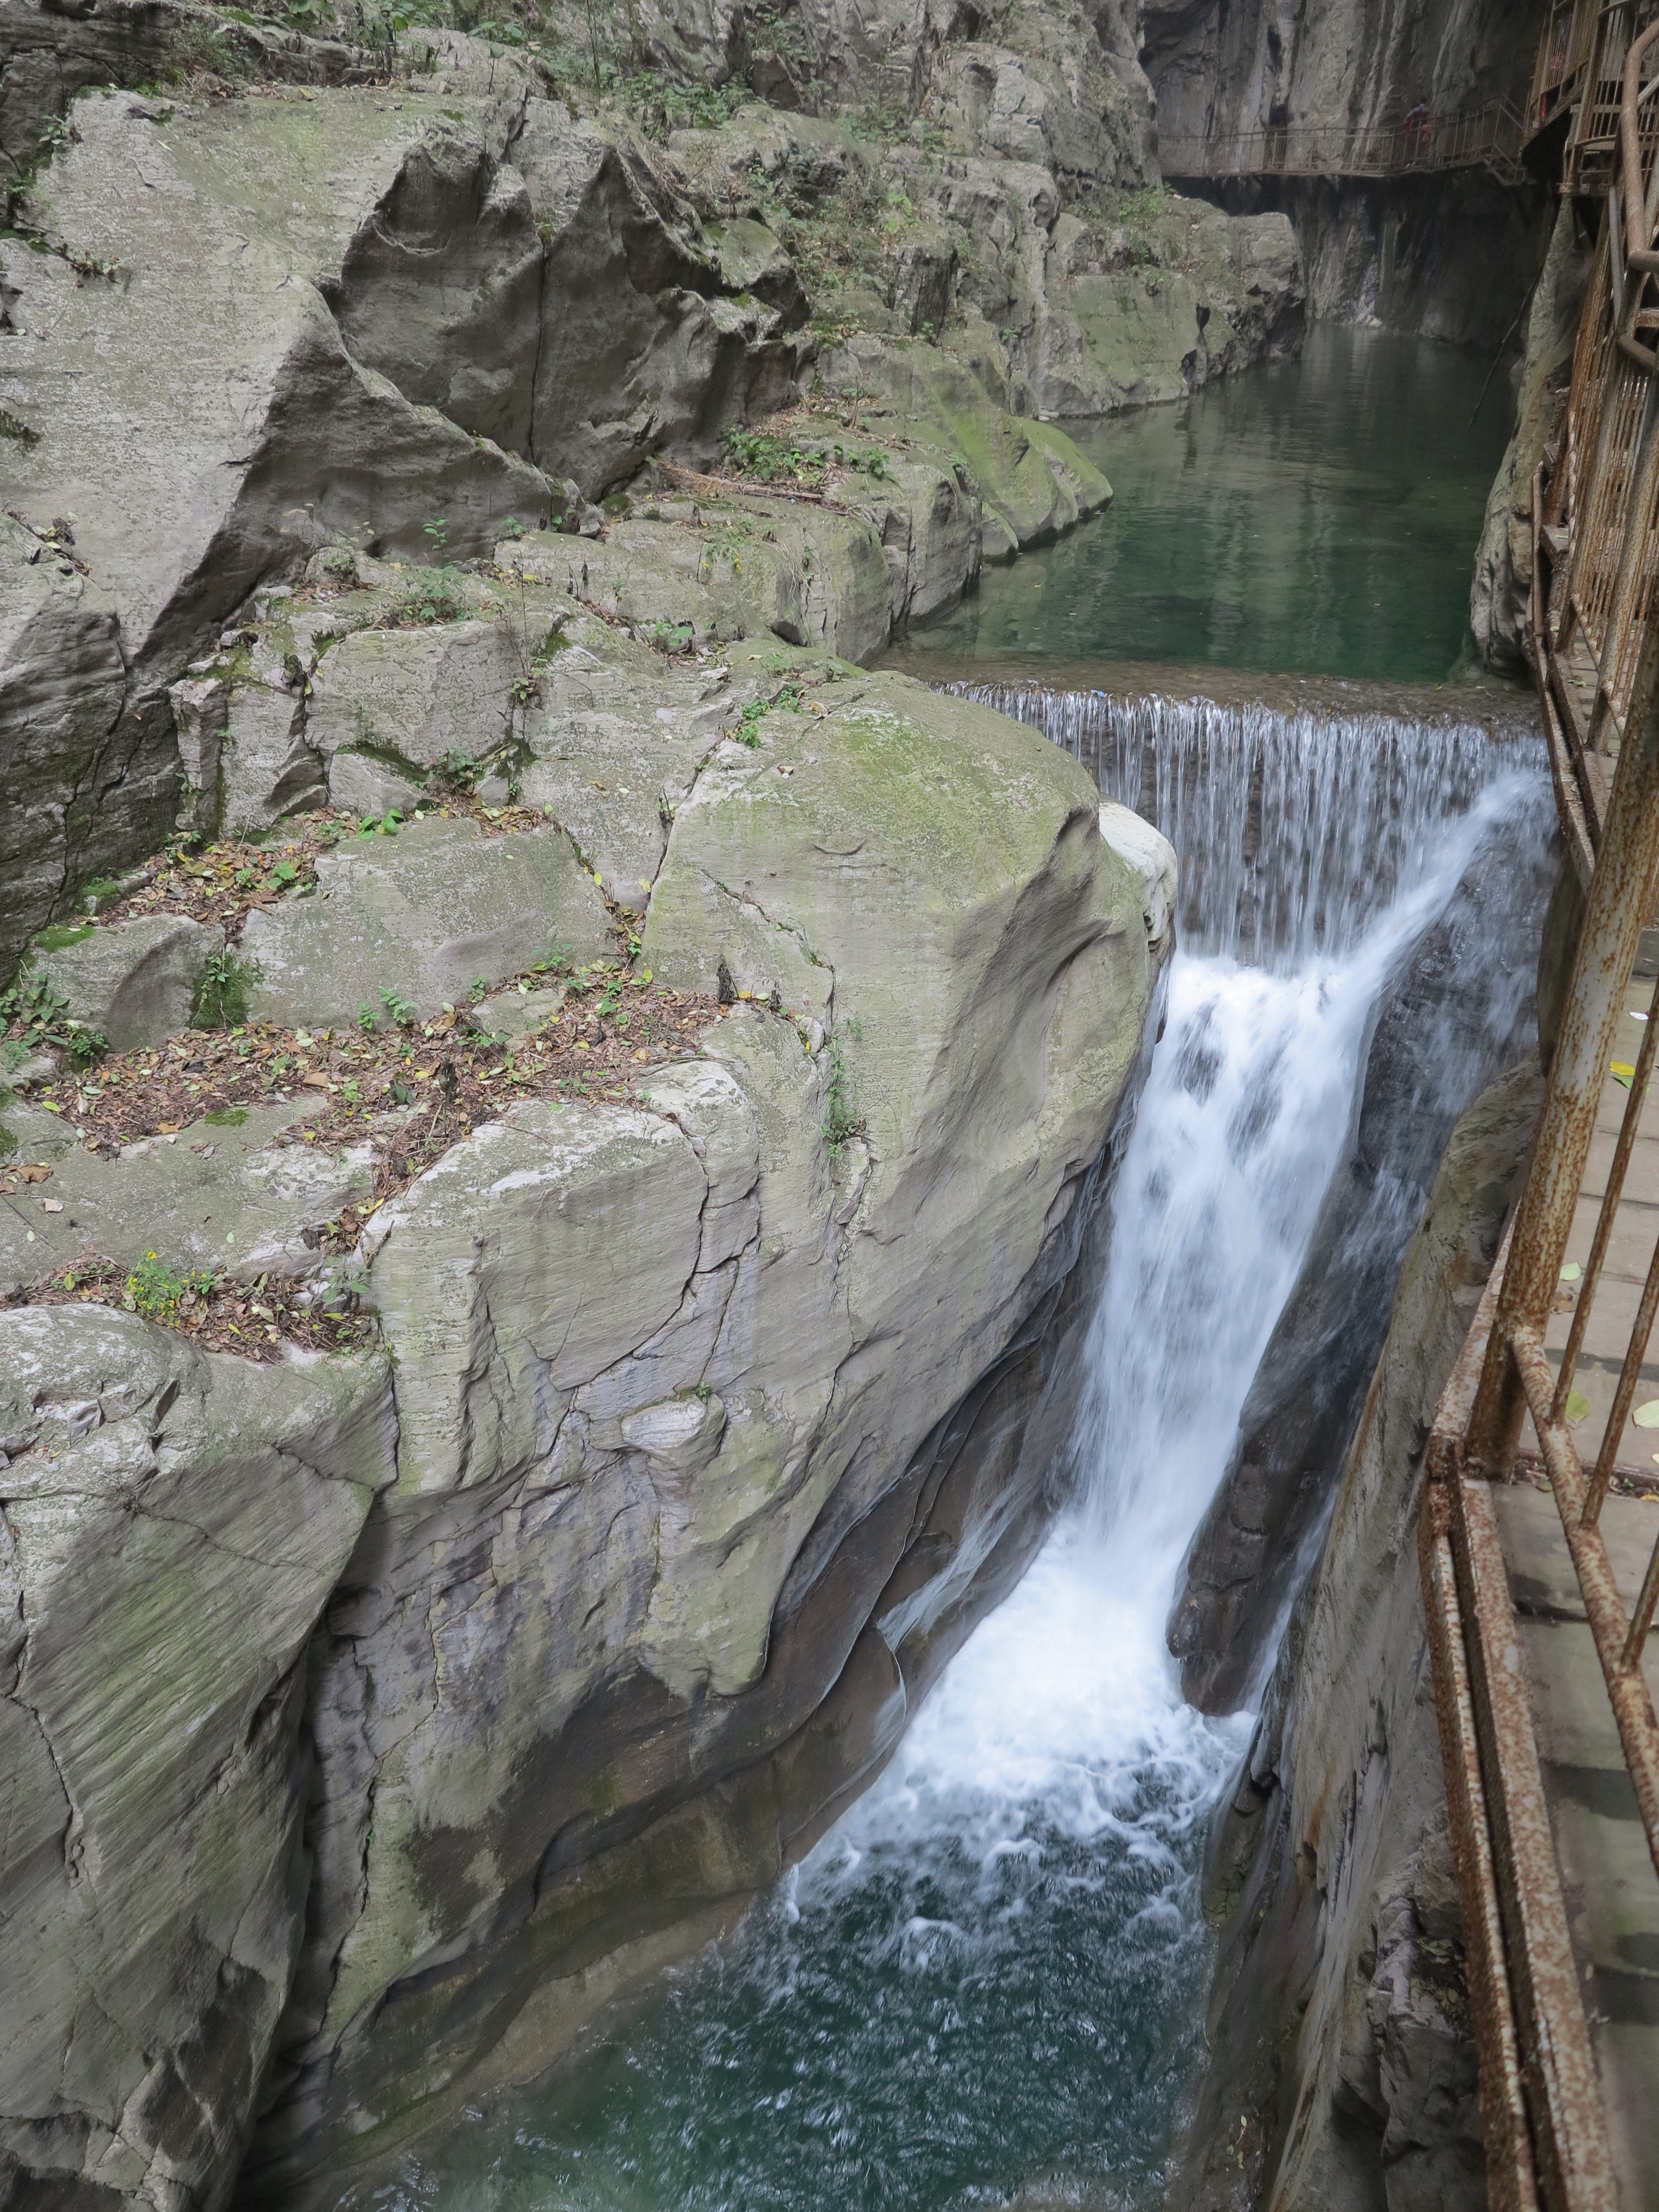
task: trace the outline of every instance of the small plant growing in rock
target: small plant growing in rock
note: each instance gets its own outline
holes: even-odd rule
[[[377,1028],[380,1018],[373,1006],[368,1001],[360,1002],[357,1017],[358,1026],[365,1035],[372,1035]]]
[[[471,1003],[476,1006],[487,996],[489,987],[485,977],[474,978],[468,989],[468,997]]]
[[[418,1018],[418,1008],[416,1004],[404,999],[394,989],[389,987],[382,987],[380,994],[382,1003],[393,1022],[398,1028],[406,1030],[411,1027]]]
[[[805,447],[775,432],[751,430],[735,425],[726,434],[729,460],[736,474],[751,476],[766,483],[793,482],[811,491],[822,490],[825,477],[826,455],[822,449]]]
[[[760,744],[759,725],[767,710],[766,702],[754,700],[746,703],[742,710],[739,721],[733,733],[740,743],[752,750],[758,750]]]
[[[24,973],[0,998],[0,1022],[16,1028],[23,1042],[32,1048],[52,1048],[65,1051],[76,1066],[86,1067],[108,1050],[107,1040],[100,1030],[69,1017],[67,996],[55,990],[46,977]]]
[[[830,1051],[830,1079],[823,1132],[826,1144],[832,1153],[837,1152],[850,1138],[863,1133],[864,1119],[857,1114],[853,1102],[850,1084],[839,1048],[832,1046]]]
[[[174,1272],[151,1249],[126,1278],[121,1303],[126,1310],[161,1325],[170,1325],[200,1297],[211,1293],[217,1279],[209,1271],[195,1271],[183,1274]]]
[[[440,562],[443,560],[447,543],[447,519],[440,517],[428,521],[423,526],[423,533],[428,537]]]
[[[446,785],[460,793],[469,794],[475,789],[483,763],[472,759],[459,748],[452,746],[441,754],[428,773],[427,783]]]
[[[249,965],[229,951],[210,954],[204,963],[192,997],[191,1026],[201,1030],[235,1028],[246,1021],[248,989],[252,978]]]

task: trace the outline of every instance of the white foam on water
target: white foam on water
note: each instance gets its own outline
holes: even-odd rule
[[[1304,1259],[1322,1199],[1351,1135],[1362,1061],[1379,992],[1450,896],[1483,834],[1533,795],[1534,778],[1511,775],[1495,782],[1462,813],[1442,821],[1411,881],[1350,951],[1283,976],[1222,957],[1176,954],[1170,976],[1166,1023],[1116,1181],[1109,1268],[1089,1340],[1089,1386],[1074,1447],[1079,1498],[1018,1589],[973,1634],[915,1721],[888,1775],[819,1847],[823,1861],[848,1841],[965,1822],[980,1850],[1006,1848],[1035,1814],[1072,1836],[1108,1832],[1157,1772],[1155,1828],[1198,1814],[1238,1746],[1237,1729],[1215,1730],[1182,1704],[1164,1629],[1182,1553],[1225,1469],[1246,1393]]]

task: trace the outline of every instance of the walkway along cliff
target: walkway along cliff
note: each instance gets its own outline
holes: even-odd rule
[[[1647,1639],[1659,1593],[1659,1506],[1649,1350],[1659,1297],[1653,1209],[1653,926],[1659,853],[1659,469],[1650,298],[1652,210],[1658,33],[1618,8],[1619,122],[1569,387],[1559,394],[1526,500],[1532,554],[1526,629],[1566,855],[1546,934],[1539,996],[1547,1075],[1504,1080],[1459,1125],[1402,1271],[1389,1328],[1317,1565],[1294,1608],[1249,1753],[1212,1832],[1205,1896],[1222,1942],[1209,2021],[1213,2057],[1187,2158],[1188,2202],[1322,2205],[1427,2201],[1565,2210],[1651,2200],[1659,1896],[1659,1736]]]

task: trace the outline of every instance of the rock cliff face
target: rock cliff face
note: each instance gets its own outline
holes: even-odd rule
[[[1,1940],[0,2178],[85,2204],[219,2205],[254,2140],[244,2189],[281,2202],[441,2114],[482,2078],[544,2064],[599,1999],[769,1881],[882,1765],[921,1690],[1040,1537],[1075,1398],[1102,1200],[1168,949],[1168,848],[1043,739],[995,715],[776,637],[696,653],[696,625],[744,627],[744,507],[653,522],[603,541],[526,534],[455,586],[466,603],[423,621],[395,564],[324,556],[186,685],[216,692],[225,768],[198,803],[264,820],[302,790],[307,876],[251,845],[203,843],[37,948],[14,1035],[0,1238],[0,1770],[6,1784]],[[77,1079],[63,1043],[77,1018],[123,1047]],[[817,564],[757,532],[763,595]],[[677,647],[667,659],[603,600],[640,593]],[[237,891],[237,873],[263,884],[193,919],[203,880]],[[911,571],[875,555],[875,606]],[[341,799],[382,778],[362,831]],[[704,540],[724,512],[729,593]],[[312,1321],[356,1309],[351,1350]],[[94,1125],[113,1109],[143,1135],[105,1142]],[[702,550],[679,567],[659,556],[675,530]],[[179,1107],[141,1103],[171,1079]]]
[[[216,16],[176,0],[110,0],[70,16],[11,0],[0,13],[0,155],[13,227],[0,247],[0,611],[9,680],[0,708],[0,765],[19,799],[0,832],[0,969],[91,880],[119,876],[169,834],[182,791],[213,783],[223,720],[213,696],[176,693],[267,587],[330,545],[387,558],[487,556],[503,531],[583,521],[662,454],[701,472],[724,457],[730,430],[819,396],[858,469],[854,525],[812,542],[820,606],[799,575],[748,620],[861,658],[970,583],[982,551],[1000,556],[1091,512],[1108,489],[1034,418],[1167,398],[1299,340],[1303,288],[1298,251],[1282,216],[1233,220],[1159,189],[1135,40],[1116,7],[841,9],[821,0],[749,14],[733,0],[654,0],[617,21],[550,3],[534,50],[412,28],[353,0],[331,38]],[[267,700],[261,730],[235,738],[281,769],[296,736],[280,702]],[[275,814],[315,792],[302,757],[289,783],[259,768]],[[868,434],[890,441],[875,496]]]
[[[1158,131],[1165,167],[1177,175],[1191,156],[1182,150],[1201,138],[1219,155],[1222,175],[1253,133],[1279,126],[1358,132],[1398,121],[1419,104],[1442,118],[1502,100],[1523,108],[1546,8],[1536,0],[1519,8],[1492,0],[1455,0],[1435,9],[1398,9],[1376,0],[1247,0],[1244,5],[1216,5],[1214,0],[1146,0],[1142,60],[1156,91]],[[1210,188],[1232,210],[1281,209],[1292,221],[1307,271],[1309,312],[1321,319],[1358,320],[1492,350],[1503,344],[1531,293],[1547,245],[1554,202],[1541,178],[1520,188],[1474,170],[1389,180],[1284,179]]]
[[[1486,2201],[1474,2049],[1415,1544],[1423,1449],[1439,1394],[1462,1343],[1523,1169],[1540,1091],[1536,1073],[1520,1069],[1495,1085],[1457,1125],[1401,1272],[1386,1343],[1344,1472],[1323,1553],[1285,1634],[1249,1752],[1212,1823],[1205,1873],[1205,1908],[1221,1940],[1206,2026],[1212,2055],[1173,2200],[1209,2212],[1237,2212],[1262,2203],[1320,2212],[1360,2212],[1382,2203],[1477,2210]]]
[[[1540,0],[1452,0],[1435,9],[1395,7],[1380,0],[1144,0],[1142,61],[1157,94],[1158,129],[1162,137],[1201,136],[1224,144],[1273,125],[1352,126],[1356,131],[1397,120],[1419,102],[1441,116],[1464,111],[1498,98],[1524,103],[1546,9]]]
[[[1482,660],[1493,669],[1518,672],[1525,666],[1529,635],[1528,606],[1532,579],[1532,485],[1569,382],[1584,291],[1595,246],[1572,204],[1565,202],[1557,218],[1547,256],[1529,311],[1516,399],[1516,427],[1490,495],[1471,595],[1470,625]]]

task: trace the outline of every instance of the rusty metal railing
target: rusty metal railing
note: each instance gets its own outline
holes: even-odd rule
[[[1551,442],[1549,467],[1534,480],[1532,647],[1564,824],[1583,882],[1588,882],[1635,688],[1640,646],[1659,587],[1659,447],[1651,438],[1659,316],[1659,253],[1652,246],[1659,208],[1659,74],[1644,78],[1650,62],[1659,64],[1659,0],[1651,0],[1656,17],[1625,47],[1620,86],[1618,161],[1611,164],[1596,261],[1581,322],[1566,406]],[[1603,8],[1598,29],[1622,13]]]
[[[1566,410],[1535,483],[1532,641],[1564,830],[1584,885],[1584,912],[1528,1174],[1498,1261],[1429,1437],[1421,1543],[1422,1569],[1480,2050],[1491,2203],[1504,2212],[1612,2212],[1619,2199],[1565,1910],[1493,1489],[1514,1479],[1528,1418],[1555,1504],[1656,1877],[1659,1874],[1659,1727],[1641,1661],[1659,1598],[1659,1541],[1633,1594],[1620,1588],[1600,1522],[1659,1307],[1659,1243],[1655,1244],[1595,1462],[1583,1463],[1567,1416],[1659,1051],[1659,1006],[1644,1032],[1564,1352],[1553,1368],[1545,1346],[1614,1043],[1659,866],[1659,371],[1643,332],[1659,325],[1645,299],[1655,276],[1656,139],[1644,74],[1650,52],[1659,58],[1659,4],[1650,26],[1633,25],[1632,8],[1601,9],[1597,33],[1622,11],[1625,31],[1617,152],[1595,278],[1586,301]]]
[[[1626,62],[1632,41],[1659,16],[1659,0],[1583,0],[1576,11],[1570,44],[1571,76],[1558,94],[1554,112],[1559,112],[1562,94],[1575,109],[1565,151],[1564,184],[1574,195],[1590,196],[1604,191],[1616,175],[1620,156],[1622,112]]]
[[[1601,20],[1607,11],[1605,0],[1559,0],[1547,20],[1540,39],[1528,109],[1529,132],[1544,128],[1565,110],[1576,105],[1582,92],[1586,70],[1595,52]]]
[[[1159,161],[1165,176],[1215,178],[1264,175],[1384,178],[1484,166],[1512,184],[1523,175],[1519,158],[1526,130],[1523,119],[1509,102],[1501,100],[1467,112],[1442,116],[1425,109],[1392,122],[1358,130],[1340,125],[1283,125],[1235,134],[1186,133],[1159,138]]]

